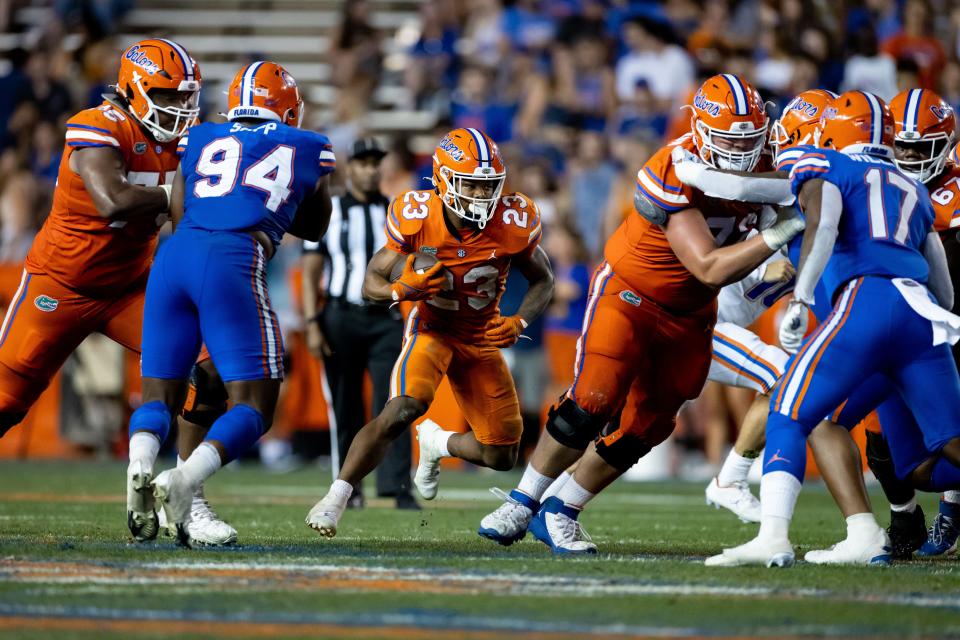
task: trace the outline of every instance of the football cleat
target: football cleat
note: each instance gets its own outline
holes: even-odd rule
[[[346,507],[346,504],[338,500],[327,495],[313,506],[307,515],[305,522],[308,526],[318,532],[322,537],[332,538],[336,536],[338,523]]]
[[[158,518],[155,506],[155,501],[150,484],[153,478],[152,473],[152,467],[148,467],[143,460],[132,460],[129,465],[127,471],[127,525],[136,542],[144,542],[153,540],[157,537],[159,530]]]
[[[887,530],[891,545],[891,554],[893,559],[909,559],[918,550],[922,547],[927,540],[928,534],[924,514],[921,507],[917,505],[913,512],[897,511],[890,510],[890,524]]]
[[[793,565],[795,561],[795,555],[792,546],[788,540],[776,541],[769,541],[758,537],[742,545],[726,549],[720,554],[707,558],[705,562],[705,566],[724,567],[729,567],[751,565],[760,565],[768,567],[788,567]]]
[[[811,550],[805,554],[804,558],[807,562],[815,564],[883,565],[889,565],[891,560],[891,547],[886,531],[878,529],[874,537],[866,541],[855,541],[848,538],[824,550]]]
[[[164,509],[168,528],[173,528],[177,542],[186,547],[190,547],[190,538],[188,526],[195,489],[188,484],[179,469],[170,469],[158,475],[152,483],[154,496]]]
[[[539,509],[540,504],[516,489],[507,494],[497,488],[490,488],[491,493],[504,501],[502,505],[482,519],[478,532],[480,536],[494,541],[504,546],[508,546],[524,538],[531,520]]]
[[[414,478],[414,483],[422,497],[427,500],[433,500],[437,493],[441,458],[441,453],[435,443],[435,434],[441,430],[440,426],[428,418],[417,426],[419,449],[419,461]]]
[[[529,530],[537,539],[549,546],[555,554],[597,554],[597,547],[577,519],[580,511],[566,505],[557,497],[551,497],[546,500],[536,515],[530,521]]]
[[[238,538],[236,529],[221,519],[212,509],[204,496],[202,488],[193,497],[190,512],[190,518],[187,528],[191,542],[209,546],[225,546],[235,544]],[[169,526],[165,511],[161,510],[158,515],[160,528],[165,530],[168,535],[176,536],[176,528]]]
[[[715,476],[708,485],[705,491],[706,503],[718,509],[722,507],[730,511],[742,521],[756,523],[760,522],[760,502],[751,492],[748,485],[745,481],[735,482],[726,487],[720,487]]]
[[[930,527],[926,540],[915,554],[920,557],[927,557],[953,554],[957,551],[959,531],[957,519],[946,515],[941,511],[934,519]]]

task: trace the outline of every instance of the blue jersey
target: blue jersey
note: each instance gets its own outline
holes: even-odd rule
[[[822,179],[837,186],[842,196],[843,209],[833,253],[823,275],[823,282],[829,295],[833,297],[841,286],[856,277],[874,275],[892,278],[908,278],[926,285],[929,268],[921,249],[936,217],[926,187],[900,173],[892,162],[872,156],[854,154],[848,155],[836,151],[803,146],[802,151],[790,168],[791,189],[797,195],[807,180]]]
[[[335,158],[329,140],[321,134],[274,122],[251,126],[228,122],[220,124],[205,123],[191,128],[181,144],[181,169],[185,179],[184,217],[179,226],[212,231],[265,231],[276,246],[291,224],[300,203],[314,192],[318,178],[335,170]]]

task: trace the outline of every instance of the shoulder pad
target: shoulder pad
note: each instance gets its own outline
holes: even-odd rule
[[[516,243],[515,251],[521,251],[526,248],[537,244],[542,236],[542,223],[539,209],[533,199],[520,192],[514,192],[502,196],[494,215],[501,217],[502,225],[511,240],[511,244]]]
[[[117,108],[107,103],[98,107],[84,110],[76,114],[66,122],[66,142],[69,147],[105,147],[110,146],[122,149],[130,140],[130,126],[136,124],[131,122],[131,117]]]
[[[682,183],[676,175],[673,165],[671,154],[674,147],[687,142],[683,137],[674,142],[665,146],[656,152],[638,172],[637,177],[637,189],[649,201],[667,213],[673,213],[690,207],[693,191],[691,187]]]
[[[419,191],[413,190],[402,194],[395,198],[390,205],[386,218],[386,230],[391,239],[400,245],[407,245],[409,239],[414,236],[422,229],[424,222],[436,206],[435,200],[437,195],[431,191]]]

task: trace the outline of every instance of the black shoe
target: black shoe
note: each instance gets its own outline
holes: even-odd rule
[[[896,512],[891,510],[891,516],[890,525],[887,530],[890,539],[892,550],[892,558],[897,559],[908,559],[923,545],[927,538],[927,532],[924,515],[921,507],[918,504],[913,512]]]
[[[396,508],[403,510],[411,510],[418,511],[423,509],[411,493],[402,493],[396,496]]]
[[[365,506],[365,499],[363,494],[355,491],[347,501],[347,509],[363,509]]]

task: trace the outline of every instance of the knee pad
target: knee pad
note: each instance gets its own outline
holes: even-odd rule
[[[626,472],[656,446],[660,444],[668,438],[675,428],[676,424],[675,417],[657,419],[641,431],[631,431],[617,426],[617,423],[611,423],[607,428],[611,433],[602,437],[597,440],[596,449],[598,455],[607,463],[622,472]]]
[[[181,414],[184,419],[190,422],[209,429],[216,420],[226,412],[228,395],[225,386],[219,376],[211,375],[202,367],[195,364],[191,371],[187,396]]]
[[[8,412],[0,413],[0,439],[11,429],[22,421],[26,415],[26,411],[21,412]]]
[[[605,417],[592,415],[584,410],[568,397],[564,396],[560,402],[550,408],[546,425],[547,432],[559,443],[572,449],[584,450],[598,435],[607,422]]]
[[[156,436],[162,445],[165,441],[169,432],[172,419],[169,410],[165,403],[157,400],[141,405],[131,416],[129,427],[129,436],[131,437],[138,432],[148,432]]]

